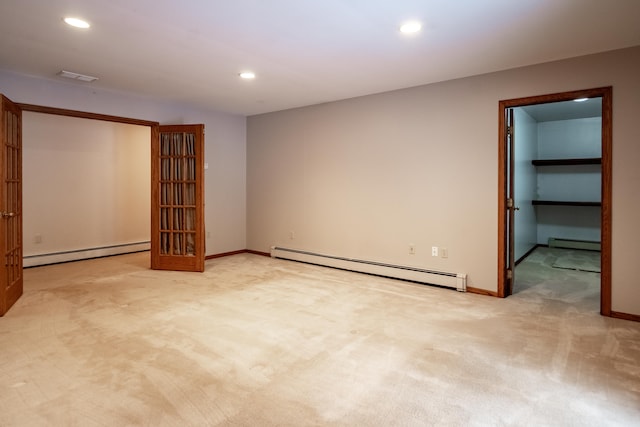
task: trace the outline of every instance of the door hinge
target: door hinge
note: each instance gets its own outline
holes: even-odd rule
[[[512,128],[511,126],[507,126],[506,129],[507,136],[512,136]]]
[[[513,271],[511,269],[507,269],[506,274],[508,280],[509,278],[509,280],[513,278]]]
[[[508,198],[506,204],[509,209],[513,208],[514,204],[514,202],[512,198]]]

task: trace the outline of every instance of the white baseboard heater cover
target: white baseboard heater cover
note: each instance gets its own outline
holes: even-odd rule
[[[32,267],[59,263],[89,259],[102,257],[150,250],[150,242],[147,241],[143,242],[130,243],[91,248],[34,255],[23,256],[23,267]]]
[[[548,246],[552,248],[581,249],[581,250],[600,251],[601,249],[601,243],[597,241],[590,241],[571,239],[566,239],[550,237],[548,240]]]
[[[467,275],[463,273],[453,273],[429,270],[413,267],[403,266],[363,260],[320,254],[306,251],[273,246],[270,253],[271,257],[308,263],[323,266],[364,273],[412,281],[422,283],[446,287],[453,288],[461,292],[466,292]]]

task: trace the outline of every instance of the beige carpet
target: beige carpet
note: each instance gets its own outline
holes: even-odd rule
[[[149,271],[147,253],[143,253],[25,270],[25,295],[0,322],[0,426],[490,426],[625,426],[640,425],[640,324],[598,316],[597,288],[577,284],[576,275],[595,274],[550,268],[541,260],[531,262],[550,271],[530,273],[527,260],[516,271],[524,284],[517,294],[505,300],[246,254],[208,261],[204,274]]]

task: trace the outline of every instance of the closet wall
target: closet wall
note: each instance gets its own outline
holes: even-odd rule
[[[601,117],[545,122],[538,123],[538,154],[540,159],[593,158],[601,158]],[[601,165],[557,165],[555,166],[537,166],[538,199],[550,200],[601,202]],[[593,241],[600,241],[600,207],[584,206],[537,206],[537,240],[539,244],[547,244],[549,237]]]

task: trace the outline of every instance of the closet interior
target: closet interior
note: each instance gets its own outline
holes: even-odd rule
[[[601,98],[588,99],[518,107],[514,109],[515,138],[514,156],[515,160],[514,175],[515,205],[519,207],[515,217],[515,260],[522,261],[537,247],[544,246],[582,251],[600,252],[601,234],[601,191],[602,135],[602,105]],[[588,269],[595,272],[596,266],[590,265]]]

